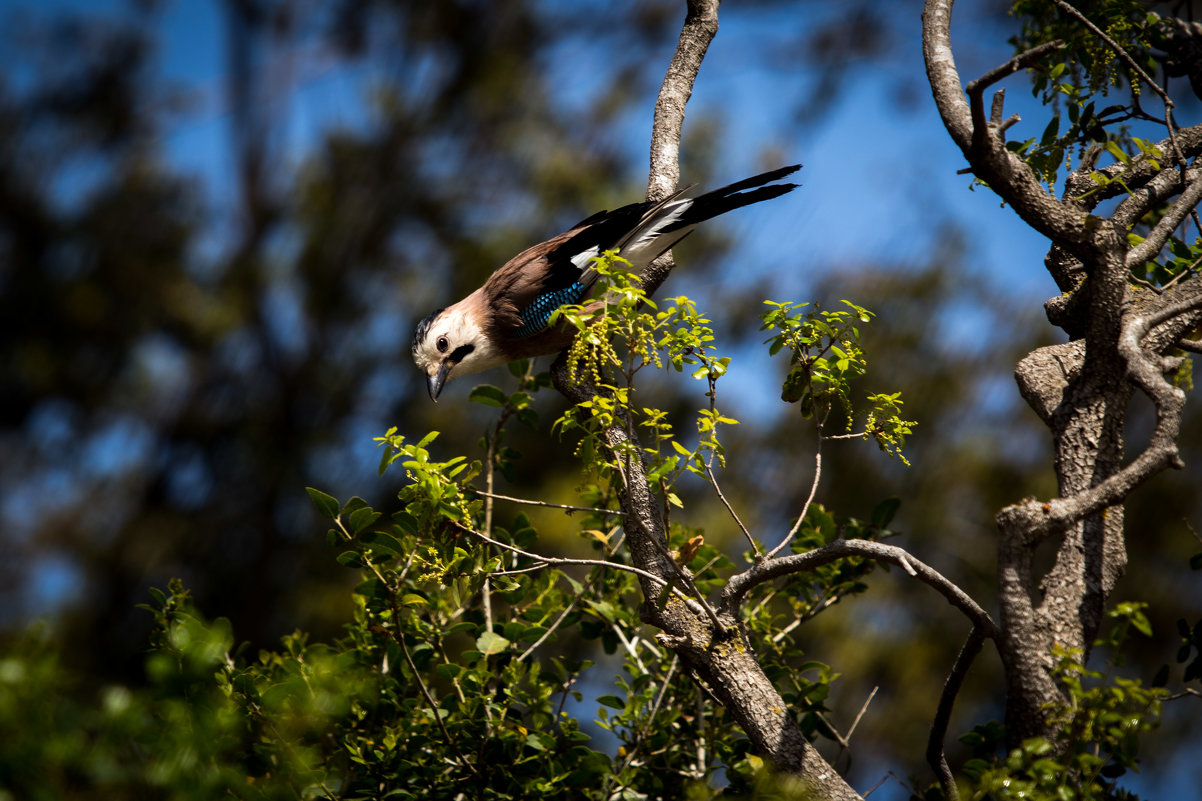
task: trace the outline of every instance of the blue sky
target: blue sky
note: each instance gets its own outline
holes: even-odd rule
[[[895,95],[903,79],[922,79],[917,4],[884,4],[896,22],[895,36],[906,45],[886,68],[848,65],[852,76],[841,99],[823,119],[791,128],[780,112],[791,105],[777,99],[807,92],[811,78],[800,68],[795,79],[757,67],[751,55],[780,25],[779,21],[723,8],[721,29],[708,54],[690,104],[690,113],[714,111],[723,119],[725,137],[717,175],[734,179],[762,168],[759,156],[766,147],[803,162],[802,189],[789,204],[767,204],[726,220],[730,230],[752,252],[762,249],[771,257],[781,242],[804,249],[806,260],[814,265],[919,260],[932,248],[930,217],[946,214],[972,232],[972,267],[1000,289],[1042,301],[1055,290],[1041,265],[1046,243],[985,190],[969,191],[970,179],[955,172],[964,162],[940,124],[929,99],[904,107]],[[157,54],[162,75],[188,88],[193,107],[168,127],[162,147],[170,160],[205,180],[215,200],[229,189],[228,111],[223,107],[224,21],[216,4],[203,0],[165,2],[159,15],[162,38]],[[324,129],[368,124],[371,113],[362,99],[370,68],[343,69],[314,52],[297,54],[294,81],[274,100],[289,121],[283,132],[285,150],[299,161]],[[11,8],[107,10],[122,14],[128,5],[122,0],[2,0]],[[630,120],[629,142],[632,160],[644,160],[652,97],[647,98],[645,117]],[[1008,109],[1034,108],[1020,76],[1012,79]],[[976,43],[992,41],[976,29],[968,7],[956,32]],[[1037,122],[1011,129],[1015,139],[1038,134]],[[575,63],[585,78],[567,83],[587,86],[589,63]],[[994,63],[981,62],[964,68],[966,78]],[[1008,57],[1004,42],[994,42],[997,62]],[[572,59],[562,58],[556,69],[571,69]],[[664,42],[664,64],[675,42]]]
[[[840,97],[819,119],[796,121],[787,116],[795,102],[814,90],[815,73],[801,64],[795,73],[764,65],[757,52],[768,47],[786,52],[793,25],[814,24],[808,14],[836,13],[819,4],[801,4],[797,19],[785,26],[778,18],[728,4],[696,85],[686,124],[704,114],[722,121],[714,181],[734,180],[765,168],[764,152],[806,165],[799,178],[803,188],[783,199],[742,210],[721,221],[733,243],[730,253],[735,270],[700,281],[679,270],[664,292],[697,294],[703,303],[719,302],[724,285],[769,275],[775,299],[807,299],[815,277],[872,265],[918,266],[926,262],[950,223],[967,232],[964,265],[975,280],[1031,309],[1057,291],[1042,265],[1046,243],[985,189],[972,190],[970,177],[956,173],[964,163],[925,95],[916,4],[883,4],[896,43],[885,59],[867,64],[848,63]],[[188,109],[172,118],[159,145],[166,158],[205,185],[215,225],[214,235],[196,239],[211,252],[195,253],[199,265],[221,253],[223,227],[234,222],[220,210],[236,208],[224,79],[225,20],[218,4],[205,0],[165,2],[156,14],[161,35],[156,54],[161,75],[185,89]],[[374,76],[370,62],[347,66],[303,46],[291,55],[287,77],[268,100],[277,119],[281,150],[297,165],[330,128],[371,126],[373,112],[365,96]],[[761,353],[735,361],[727,383],[730,412],[744,420],[767,420],[782,411],[767,383],[777,371]],[[587,104],[604,51],[568,45],[551,63],[568,104]],[[1008,58],[1006,45],[984,29],[969,7],[959,14],[955,34],[972,45],[979,62],[962,61],[966,79]],[[634,170],[645,164],[655,85],[622,123],[621,135]],[[944,328],[952,347],[978,347],[988,336],[972,307],[931,322]],[[7,0],[9,7],[128,12],[129,0]],[[1036,110],[1019,75],[1010,80],[1009,111]],[[658,79],[675,46],[674,36],[662,42],[661,61],[647,68]],[[285,325],[292,300],[284,286],[273,300]],[[1012,137],[1036,136],[1040,115],[1032,114],[1033,123],[1012,128]],[[581,205],[564,216],[578,220],[595,210]],[[1016,402],[1014,393],[1001,392],[993,403]],[[403,309],[411,320],[424,315],[425,309]],[[366,441],[361,452],[370,464],[372,444]]]

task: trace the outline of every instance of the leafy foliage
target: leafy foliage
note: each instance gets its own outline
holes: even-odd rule
[[[674,587],[657,599],[644,599],[625,550],[615,502],[625,458],[641,458],[666,504],[684,505],[671,489],[686,474],[714,481],[713,462],[723,456],[716,430],[728,421],[716,409],[717,385],[730,360],[716,357],[709,323],[686,298],[660,312],[634,285],[602,263],[613,286],[604,308],[565,311],[587,344],[574,352],[578,377],[601,382],[608,402],[566,410],[555,427],[582,436],[577,452],[598,483],[584,483],[571,527],[596,558],[551,557],[535,553],[541,535],[523,513],[498,525],[490,479],[518,457],[504,443],[507,423],[538,424],[531,397],[550,382],[524,362],[510,366],[518,388],[476,387],[469,398],[498,416],[479,443],[484,459],[437,455],[437,431],[413,441],[393,428],[380,438],[380,472],[399,467],[406,473],[398,511],[387,518],[357,496],[344,503],[317,489],[308,490],[315,507],[333,523],[326,536],[338,563],[360,575],[344,636],[324,645],[294,632],[274,651],[235,648],[230,622],[204,620],[179,582],[154,595],[155,631],[146,665],[149,690],[105,689],[99,711],[70,707],[47,717],[39,709],[68,676],[55,654],[33,639],[0,664],[0,711],[13,743],[0,765],[0,782],[23,797],[48,798],[68,784],[81,783],[98,795],[135,792],[174,798],[457,798],[511,799],[570,794],[580,798],[712,797],[724,781],[727,794],[789,795],[798,791],[749,750],[728,717],[641,622],[640,604],[670,602]],[[1055,741],[1031,740],[1000,759],[986,756],[1001,741],[998,727],[979,727],[965,738],[982,755],[964,767],[976,798],[1103,798],[1113,794],[1115,778],[1137,765],[1139,736],[1155,727],[1165,690],[1088,670],[1066,651],[1056,672],[1067,701],[1047,714],[1060,734]],[[807,655],[796,634],[802,625],[846,598],[865,592],[874,562],[851,557],[753,589],[742,620],[758,659],[808,738],[847,742],[830,720],[827,702],[839,673]],[[871,317],[862,307],[801,313],[802,304],[774,303],[764,317],[770,349],[792,356],[785,388],[811,398],[804,419],[821,431],[831,410],[868,421],[862,435],[895,452],[909,431],[895,395],[870,395],[868,413],[856,413],[850,386],[868,367],[857,328]],[[709,407],[698,412],[696,446],[681,444],[659,410],[629,406],[636,375],[648,365],[694,366],[693,378],[705,380]],[[899,501],[889,498],[866,521],[837,518],[820,504],[810,504],[789,544],[802,554],[839,538],[886,538]],[[703,596],[722,589],[735,564],[697,528],[674,520],[666,545]],[[1117,655],[1130,631],[1150,632],[1141,604],[1125,604],[1113,611],[1117,625],[1105,644]],[[599,438],[615,422],[640,433],[622,451]],[[1185,662],[1197,633],[1183,628]],[[619,340],[619,348],[595,338],[598,331]],[[588,717],[606,738],[586,732]]]
[[[1159,171],[1177,156],[1165,152],[1140,131],[1164,131],[1166,117],[1144,110],[1142,76],[1157,74],[1156,46],[1163,43],[1162,19],[1145,4],[1134,0],[1076,3],[1075,9],[1111,40],[1107,42],[1077,19],[1047,0],[1018,0],[1011,12],[1022,21],[1021,33],[1010,40],[1018,51],[1058,40],[1063,46],[1048,53],[1031,68],[1032,92],[1042,100],[1050,115],[1041,136],[1007,142],[1007,147],[1025,160],[1054,193],[1061,167],[1069,170],[1092,148],[1111,157],[1121,170],[1089,170],[1095,188],[1077,194],[1078,200],[1086,201],[1095,193],[1132,195],[1128,182],[1136,169],[1146,167]],[[1195,273],[1202,262],[1202,239],[1173,236],[1163,254],[1133,268],[1133,279],[1164,289]],[[1140,232],[1157,224],[1161,211],[1150,212],[1127,236],[1133,247],[1144,240]],[[1100,103],[1113,89],[1126,91],[1126,101]]]
[[[229,621],[206,622],[178,581],[147,607],[157,623],[146,668],[156,690],[142,698],[115,691],[142,725],[94,731],[115,753],[145,739],[156,744],[140,765],[169,792],[186,784],[182,797],[431,798],[522,798],[570,793],[585,798],[710,797],[722,767],[732,790],[757,787],[768,774],[729,720],[640,621],[641,591],[628,561],[614,503],[625,458],[645,459],[650,479],[669,504],[682,505],[672,486],[686,474],[713,480],[713,462],[724,464],[719,427],[735,423],[716,407],[716,387],[730,360],[717,357],[709,324],[686,297],[660,311],[608,256],[597,265],[607,281],[604,309],[567,309],[561,314],[582,332],[571,354],[579,378],[602,382],[602,401],[567,409],[555,428],[582,436],[577,452],[599,482],[582,486],[577,534],[596,558],[547,557],[533,552],[541,538],[529,518],[519,513],[500,525],[486,484],[517,456],[503,443],[508,422],[538,425],[530,400],[548,381],[524,363],[510,366],[519,386],[512,393],[487,385],[472,390],[471,400],[498,413],[479,445],[485,459],[437,455],[437,431],[413,441],[393,428],[380,437],[380,472],[400,467],[406,476],[398,512],[387,518],[356,496],[343,503],[319,489],[308,489],[315,507],[333,523],[326,536],[338,563],[361,576],[344,636],[320,645],[298,632],[256,656],[235,647]],[[778,684],[808,737],[839,739],[824,706],[838,673],[806,655],[793,633],[798,626],[848,596],[864,591],[872,562],[852,558],[758,589],[744,622],[766,672]],[[812,384],[837,387],[821,396],[847,398],[848,382],[867,366],[846,313],[816,317],[814,325],[773,320],[792,353],[821,353],[808,363]],[[708,407],[697,412],[695,445],[682,444],[660,410],[630,407],[636,375],[647,366],[686,367],[705,384]],[[698,529],[674,520],[666,545],[703,595],[721,589],[735,564]],[[797,554],[841,537],[882,537],[898,504],[890,500],[866,523],[838,520],[818,504],[811,505],[791,544]],[[5,784],[23,790],[46,768],[42,754],[6,768]],[[639,433],[622,450],[599,438],[614,420]],[[87,782],[104,791],[127,787],[140,772],[89,776]],[[621,665],[613,684],[587,653],[597,647]],[[582,727],[589,714],[613,745],[602,749]],[[37,661],[6,664],[0,676],[23,674]],[[10,693],[2,702],[10,708],[22,702]],[[869,313],[850,305],[858,321]]]
[[[1020,33],[1010,41],[1019,51],[1058,39],[1066,44],[1061,57],[1045,62],[1043,67],[1034,71],[1032,89],[1049,106],[1060,97],[1077,98],[1092,94],[1104,94],[1111,88],[1130,87],[1135,94],[1139,94],[1139,78],[1112,48],[1075,18],[1067,15],[1055,3],[1044,0],[1016,0],[1010,12],[1021,21]],[[1113,41],[1134,57],[1137,64],[1149,73],[1157,68],[1150,52],[1154,28],[1160,17],[1137,0],[1088,0],[1074,4],[1077,10]]]
[[[867,364],[861,347],[859,325],[869,323],[873,315],[867,310],[844,299],[845,309],[829,310],[815,309],[804,314],[799,311],[809,303],[781,303],[765,301],[772,308],[762,315],[762,330],[774,332],[768,341],[772,355],[784,350],[791,354],[790,369],[782,389],[782,400],[799,404],[802,416],[814,419],[821,432],[831,413],[838,410],[846,418],[846,430],[850,433],[856,421],[850,382],[866,373]],[[916,422],[900,418],[901,393],[879,394],[867,396],[868,407],[862,438],[874,438],[881,449],[909,464],[902,452],[907,438]]]
[[[1047,708],[1047,720],[1056,733],[1054,740],[1032,737],[1000,759],[972,758],[965,766],[965,773],[973,781],[973,799],[1102,799],[1135,797],[1116,783],[1129,770],[1137,770],[1140,737],[1158,727],[1162,703],[1169,693],[1161,686],[1145,687],[1142,681],[1108,674],[1123,663],[1121,650],[1132,630],[1151,637],[1151,626],[1144,612],[1146,603],[1119,603],[1107,615],[1115,622],[1108,634],[1095,645],[1109,647],[1111,656],[1107,674],[1083,666],[1080,652],[1058,649],[1055,676],[1064,693],[1064,702]],[[979,754],[988,754],[1002,742],[1001,727],[994,723],[976,727],[961,739]]]

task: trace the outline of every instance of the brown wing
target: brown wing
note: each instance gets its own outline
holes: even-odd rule
[[[489,334],[497,341],[505,342],[507,350],[513,348],[527,349],[525,340],[537,340],[542,336],[538,331],[526,336],[514,337],[527,323],[522,316],[524,311],[548,296],[557,296],[557,303],[577,301],[586,297],[597,276],[584,265],[576,264],[573,259],[585,253],[602,251],[619,247],[620,242],[645,219],[648,210],[658,205],[644,202],[627,205],[615,210],[598,212],[553,238],[529,248],[511,259],[491,276],[483,287],[484,299],[491,309]],[[558,300],[564,291],[578,284],[580,289],[572,300]]]
[[[618,248],[640,268],[688,234],[696,224],[739,207],[778,196],[794,189],[794,184],[765,185],[797,170],[800,165],[792,165],[745,179],[686,201],[677,201],[684,189],[656,202],[633,203],[611,211],[598,212],[558,236],[523,251],[497,270],[482,287],[483,298],[489,309],[489,336],[509,352],[531,355],[553,351],[564,337],[546,328],[547,318],[556,306],[583,300],[591,289],[597,276],[582,256]]]
[[[490,276],[483,288],[484,298],[491,311],[489,336],[498,342],[512,339],[512,333],[523,326],[521,312],[546,292],[568,285],[579,277],[579,269],[572,264],[569,256],[565,259],[556,259],[557,253],[580,229],[572,229],[544,242],[531,247],[515,256]],[[570,270],[563,269],[563,261]]]

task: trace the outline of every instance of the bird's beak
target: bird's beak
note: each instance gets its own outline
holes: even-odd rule
[[[429,395],[432,401],[437,402],[437,399],[443,387],[447,380],[449,373],[454,365],[447,361],[443,361],[440,366],[436,374],[427,376],[427,386]]]

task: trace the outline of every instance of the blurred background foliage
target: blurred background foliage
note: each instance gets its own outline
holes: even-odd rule
[[[455,392],[431,406],[407,353],[413,324],[430,309],[461,297],[511,254],[592,212],[641,196],[651,107],[683,14],[677,0],[597,2],[350,0],[217,0],[203,4],[219,21],[215,73],[196,79],[167,48],[164,26],[185,0],[116,0],[101,5],[10,3],[0,10],[0,395],[0,643],[24,642],[33,619],[75,673],[65,692],[95,699],[103,686],[144,682],[148,588],[181,577],[207,616],[230,618],[235,639],[268,648],[297,628],[320,640],[335,637],[351,614],[348,573],[335,565],[303,487],[311,485],[388,510],[398,477],[378,477],[372,438],[394,424],[413,436],[438,428],[446,454],[471,451],[488,416]],[[842,514],[866,517],[883,498],[898,496],[904,544],[993,608],[993,513],[1020,496],[1054,491],[1047,436],[1013,389],[1011,367],[1030,348],[1058,340],[1039,308],[1051,280],[1024,294],[997,290],[1041,268],[995,249],[984,279],[980,243],[989,237],[951,212],[970,192],[929,203],[929,176],[952,174],[962,163],[915,156],[882,164],[873,158],[874,119],[915,120],[943,140],[918,66],[917,5],[760,0],[722,8],[723,27],[765,32],[762,45],[736,50],[737,71],[703,68],[682,151],[682,180],[711,185],[806,155],[812,139],[847,137],[838,167],[870,163],[882,185],[905,184],[917,205],[870,217],[875,185],[845,185],[833,195],[804,186],[760,225],[738,220],[696,235],[676,252],[683,267],[662,294],[695,296],[746,371],[728,402],[742,424],[729,433],[724,491],[758,531],[784,527],[808,495],[814,448],[775,397],[780,375],[756,350],[761,300],[852,300],[878,314],[866,343],[871,390],[903,392],[905,417],[919,421],[905,467],[856,442],[826,447],[819,501]],[[868,594],[816,621],[799,635],[841,674],[830,706],[846,725],[875,686],[881,687],[853,742],[853,778],[919,768],[930,713],[965,628],[959,617],[922,587],[878,571]],[[1194,469],[1160,476],[1127,507],[1133,559],[1118,596],[1149,601],[1155,635],[1134,667],[1148,678],[1176,649],[1175,619],[1202,610],[1196,579],[1182,570],[1201,520]],[[498,491],[568,502],[580,476],[567,448],[547,431],[513,431],[513,446],[525,456]],[[801,207],[831,204],[848,221],[845,228],[805,235],[847,239],[886,228],[899,248],[854,258],[799,236]],[[738,531],[701,484],[688,504],[709,542],[738,555]],[[997,712],[990,657],[972,673],[956,717],[973,722]],[[968,35],[958,61],[969,76],[1006,59],[1005,38]],[[675,377],[654,382],[655,403],[686,415],[700,406],[701,388]],[[220,131],[220,154],[189,162],[175,143],[203,121]],[[1001,2],[966,10],[970,35],[1011,24]],[[750,140],[737,109],[745,97],[771,108],[771,123]],[[1196,717],[1167,710],[1163,743],[1198,737]],[[854,134],[839,129],[849,96],[879,107]],[[1202,464],[1196,408],[1182,433],[1186,464]],[[332,113],[296,98],[316,84]],[[544,430],[563,400],[543,392]],[[545,552],[582,547],[566,537],[542,543]],[[997,222],[1011,214],[987,200]],[[1180,756],[1166,745],[1162,769]]]

